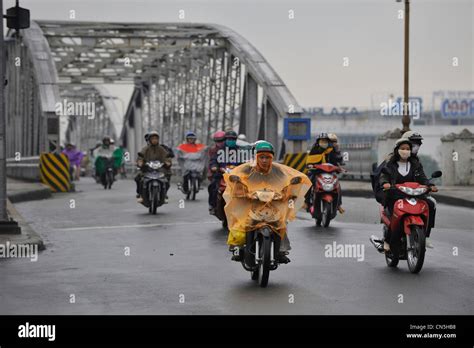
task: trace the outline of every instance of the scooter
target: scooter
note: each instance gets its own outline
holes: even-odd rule
[[[280,219],[278,210],[273,209],[272,202],[274,201],[291,199],[291,197],[286,197],[285,189],[280,192],[276,192],[270,189],[264,189],[248,193],[247,197],[258,202],[250,212],[249,216],[258,228],[253,231],[246,232],[246,241],[244,246],[233,251],[239,254],[243,268],[251,273],[251,280],[257,280],[260,287],[266,287],[268,284],[270,271],[276,270],[280,264],[275,257],[279,253],[281,241],[280,235],[276,232],[275,228]],[[292,179],[290,184],[299,184],[302,180],[299,176]],[[228,180],[235,181],[240,181],[239,177],[235,175],[231,175]],[[246,192],[248,192],[246,185],[242,183]]]
[[[313,183],[310,212],[315,221],[317,226],[328,227],[331,220],[335,218],[337,214],[338,202],[338,198],[341,193],[337,174],[342,171],[340,167],[329,163],[315,165],[309,164],[307,166],[308,171],[313,174]]]
[[[381,222],[383,225],[384,235],[384,239],[388,240],[391,235],[395,233],[397,243],[390,243],[390,251],[385,252],[382,246],[385,241],[373,236],[369,239],[380,253],[385,253],[385,257],[388,267],[397,267],[400,260],[407,260],[408,267],[411,273],[417,273],[421,271],[424,262],[426,249],[425,244],[425,235],[429,220],[429,208],[427,203],[425,202],[426,196],[430,191],[430,187],[414,182],[407,182],[390,187],[390,190],[394,190],[398,193],[402,193],[403,198],[397,200],[394,205],[392,215],[381,205],[380,210]],[[441,177],[443,172],[437,171],[432,174],[430,180]]]
[[[101,176],[101,182],[104,187],[104,189],[111,189],[112,185],[115,180],[114,163],[114,159],[111,157],[105,157],[103,156],[101,157],[104,162],[105,170],[103,174]]]
[[[192,171],[188,171],[186,175],[188,183],[188,190],[186,193],[184,190],[181,183],[178,183],[178,189],[182,191],[186,196],[186,200],[194,200],[196,199],[196,195],[199,191],[201,188],[201,174],[200,172],[195,170],[190,170]]]
[[[142,196],[143,200],[142,204],[149,209],[149,214],[156,214],[157,208],[164,204],[165,199],[166,195],[166,189],[167,179],[165,174],[162,168],[164,165],[164,163],[157,161],[149,161],[145,163],[145,168],[144,175],[142,181]]]

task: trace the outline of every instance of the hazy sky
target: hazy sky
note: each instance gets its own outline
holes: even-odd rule
[[[368,107],[375,96],[391,92],[401,96],[403,89],[403,20],[398,19],[398,11],[404,5],[393,0],[219,0],[167,1],[153,0],[21,0],[21,6],[30,9],[32,19],[69,20],[69,10],[76,10],[76,20],[135,22],[179,22],[178,10],[185,9],[186,22],[205,22],[226,25],[247,38],[266,58],[286,83],[302,106],[347,106]],[[411,10],[411,94],[430,100],[433,90],[474,90],[474,57],[473,53],[474,11],[474,0],[412,0]],[[4,0],[4,9],[14,5],[14,0]],[[452,67],[453,56],[459,58],[459,67]],[[343,67],[343,57],[349,57],[349,67]],[[294,10],[295,19],[288,19],[289,10]]]

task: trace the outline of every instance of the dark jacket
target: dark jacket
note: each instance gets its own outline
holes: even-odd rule
[[[169,161],[168,154],[168,152],[160,145],[146,145],[138,154],[138,159],[141,159],[145,161],[145,162],[150,161],[155,161],[157,160],[164,163],[164,162]],[[165,165],[163,168],[166,170],[164,170],[167,174],[169,171],[169,167]]]
[[[398,164],[396,159],[393,156],[387,161],[386,165],[382,168],[379,180],[380,188],[384,183],[389,183],[393,185],[405,182],[412,181],[417,182],[423,185],[431,185],[423,170],[421,163],[416,158],[410,157],[409,159],[410,165],[410,169],[408,174],[403,178],[398,172]]]

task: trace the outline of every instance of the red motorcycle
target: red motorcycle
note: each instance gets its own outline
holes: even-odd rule
[[[226,183],[222,175],[222,177],[219,184],[217,196],[215,215],[221,222],[222,220],[222,226],[226,231],[228,227],[227,224],[227,220],[224,209],[226,203],[223,197],[223,194],[227,186],[227,184]],[[219,169],[223,173],[230,173],[233,168],[235,168],[235,166],[233,165],[229,165],[224,168]]]
[[[337,174],[342,171],[341,167],[328,163],[313,165],[308,163],[307,167],[308,171],[312,174],[313,182],[311,197],[310,213],[315,220],[317,226],[321,226],[328,227],[332,219],[334,219],[337,214],[338,209],[338,198],[341,193]]]
[[[429,209],[428,205],[423,198],[430,192],[430,187],[414,182],[406,182],[401,184],[397,184],[388,190],[395,190],[404,196],[396,201],[393,208],[393,212],[390,216],[386,208],[381,206],[380,210],[381,222],[383,225],[385,239],[394,233],[397,237],[398,243],[390,243],[390,251],[385,252],[386,263],[390,267],[397,267],[399,260],[407,260],[408,267],[411,273],[418,273],[422,268],[425,256],[425,234],[429,220]],[[379,252],[383,253],[383,240],[379,240],[371,237],[371,241]],[[441,177],[443,172],[437,171],[432,174],[431,179]]]

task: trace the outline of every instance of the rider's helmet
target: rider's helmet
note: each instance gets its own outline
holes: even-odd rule
[[[407,138],[403,138],[403,137],[399,139],[395,142],[394,151],[395,154],[399,148],[402,144],[407,144],[411,147],[409,148],[412,149],[412,142]]]
[[[247,139],[245,134],[239,134],[238,136],[238,140],[246,141],[246,139]]]
[[[185,138],[188,139],[197,139],[197,137],[195,133],[191,131],[189,131],[188,133],[187,131]]]
[[[113,140],[111,137],[110,142],[110,144],[113,145],[115,144],[114,138]]]
[[[421,145],[422,143],[423,138],[420,133],[419,133],[415,131],[408,131],[404,133],[403,132],[402,138],[405,139],[409,139],[412,143]]]
[[[107,146],[111,144],[111,138],[109,136],[105,136],[102,140],[102,144],[104,145],[108,145]]]
[[[270,142],[266,141],[259,141],[255,146],[256,153],[265,152],[269,152],[273,154],[274,154],[274,148],[272,144]]]
[[[228,140],[236,140],[238,137],[237,133],[235,131],[231,130],[230,130],[225,133],[225,139]]]
[[[227,134],[223,131],[218,131],[214,133],[212,137],[215,142],[220,142],[225,140],[225,135]]]
[[[321,132],[316,138],[316,142],[317,142],[322,139],[326,139],[326,140],[330,141],[330,139],[328,133],[324,132]]]
[[[334,133],[329,133],[328,136],[329,140],[334,143],[337,143],[338,141],[337,135]]]
[[[148,133],[148,140],[146,141],[150,141],[153,136],[157,136],[159,140],[159,133],[156,131],[152,131]]]

